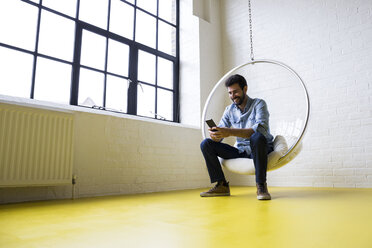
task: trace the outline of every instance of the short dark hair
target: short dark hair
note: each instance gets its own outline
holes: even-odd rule
[[[245,78],[242,76],[238,74],[235,74],[231,76],[225,81],[225,84],[226,88],[234,84],[238,83],[242,90],[243,90],[246,85],[247,87],[247,82]]]

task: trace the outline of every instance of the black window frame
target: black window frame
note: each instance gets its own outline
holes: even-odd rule
[[[0,46],[26,53],[33,55],[33,63],[31,85],[30,98],[34,99],[35,82],[37,62],[38,58],[44,58],[71,65],[72,69],[70,97],[69,105],[82,106],[78,104],[79,78],[81,68],[83,68],[104,73],[104,82],[103,105],[97,108],[115,112],[121,112],[110,109],[106,109],[105,105],[106,99],[106,83],[107,75],[111,75],[130,80],[127,97],[127,110],[126,114],[137,115],[137,94],[138,84],[150,85],[155,88],[155,119],[166,120],[158,115],[157,106],[157,89],[161,89],[173,92],[173,118],[172,122],[179,122],[179,50],[179,0],[175,0],[176,8],[176,24],[172,23],[159,17],[159,0],[157,0],[157,13],[153,14],[146,10],[137,6],[137,0],[133,4],[129,1],[119,0],[134,7],[133,40],[124,37],[109,31],[111,4],[111,0],[108,0],[108,15],[107,28],[103,29],[83,21],[79,19],[80,0],[77,0],[77,5],[75,18],[50,8],[42,5],[42,0],[38,3],[28,0],[19,0],[32,5],[38,8],[38,12],[35,47],[34,51],[28,50],[0,42]],[[75,22],[75,36],[73,56],[72,62],[68,61],[44,54],[38,53],[41,16],[42,9],[63,17]],[[173,62],[173,85],[172,89],[165,88],[157,84],[157,75],[155,77],[155,84],[149,84],[138,80],[138,54],[139,50],[152,54],[156,57],[155,72],[157,73],[158,69],[158,58],[162,58],[167,60]],[[100,70],[80,64],[82,39],[83,29],[102,36],[106,38],[106,47],[105,70]],[[121,76],[107,71],[108,41],[110,39],[123,43],[129,46],[129,66],[128,77]],[[138,10],[150,15],[156,19],[156,47],[154,48],[145,45],[135,41],[136,14]],[[176,32],[175,56],[171,55],[158,50],[158,32],[159,20],[175,28]]]

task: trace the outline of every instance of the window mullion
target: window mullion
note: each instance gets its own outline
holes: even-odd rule
[[[157,105],[158,101],[158,81],[157,83],[158,75],[158,56],[156,56],[155,65],[155,118],[158,119],[158,103]]]
[[[173,76],[174,74],[173,83],[174,94],[173,107],[174,105],[173,112],[173,121],[178,122],[180,122],[180,118],[179,89],[179,63],[180,65],[179,52],[180,48],[179,47],[179,37],[180,33],[179,31],[180,23],[180,19],[179,15],[180,11],[180,1],[176,0],[176,26],[177,24],[176,33],[176,60],[173,66]]]
[[[108,52],[109,40],[107,35],[106,38],[106,50],[105,59],[104,76],[104,82],[103,103],[103,107],[106,107],[106,103],[107,81],[107,75],[108,57]],[[109,0],[108,3],[108,8],[107,25],[107,30],[109,30],[110,24],[111,5],[111,0]]]
[[[34,97],[35,82],[36,74],[37,59],[39,40],[40,27],[41,19],[41,8],[42,0],[41,0],[40,4],[38,7],[39,9],[38,14],[38,18],[36,34],[35,50],[34,57],[33,65],[32,78],[31,87],[30,98],[33,99]]]
[[[136,21],[137,11],[136,0],[135,1],[134,14],[133,29],[133,41],[137,40],[136,39]]]
[[[158,56],[156,56],[155,65],[155,118],[158,119],[158,86],[157,88],[158,84]],[[157,0],[156,20],[156,50],[158,50],[158,46],[159,42],[158,43],[159,23],[159,18],[158,20],[159,12],[159,1]]]
[[[81,52],[82,36],[82,29],[81,25],[77,22],[76,21],[75,34],[75,41],[74,54],[72,78],[71,87],[70,104],[73,105],[77,105],[78,103],[78,91],[79,85],[80,65]]]
[[[137,87],[138,67],[138,48],[134,46],[130,46],[130,52],[129,75],[130,83],[128,89],[128,99],[127,110],[128,114],[131,114],[136,115],[137,113]]]
[[[104,76],[104,80],[103,97],[103,107],[107,106],[106,105],[106,95],[107,79],[107,70],[108,54],[108,37],[106,37],[106,50],[105,59]]]

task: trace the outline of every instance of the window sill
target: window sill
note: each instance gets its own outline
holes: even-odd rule
[[[60,112],[69,113],[74,114],[72,113],[79,112],[90,113],[99,115],[112,116],[120,118],[135,120],[149,122],[153,123],[179,127],[194,129],[200,129],[199,127],[178,123],[159,120],[138,116],[131,115],[123,113],[118,113],[102,110],[77,106],[62,104],[32,99],[2,95],[0,93],[0,103],[15,105],[34,108]]]

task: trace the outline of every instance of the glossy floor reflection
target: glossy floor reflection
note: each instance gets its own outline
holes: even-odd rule
[[[195,247],[283,247],[287,248],[294,247],[372,247],[372,189],[289,188],[273,187],[269,188],[273,198],[271,201],[260,201],[256,200],[254,187],[231,187],[231,197],[202,198],[198,195],[204,189],[145,194],[91,198],[87,199],[50,201],[4,205],[0,205],[0,247],[9,248],[17,247],[38,248],[56,247],[61,248],[129,247],[133,248],[152,247],[172,248]]]

